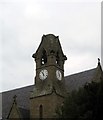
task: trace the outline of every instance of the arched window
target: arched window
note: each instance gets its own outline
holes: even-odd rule
[[[39,107],[39,116],[41,120],[43,117],[43,106],[41,104]]]
[[[41,60],[41,65],[43,65],[47,63],[47,55],[45,50],[43,50]]]

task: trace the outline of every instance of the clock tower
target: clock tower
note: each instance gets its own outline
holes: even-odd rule
[[[49,35],[43,35],[42,38],[41,42],[35,54],[34,54],[31,56],[35,59],[36,65],[36,70],[35,85],[30,97],[30,112],[31,118],[55,118],[56,116],[56,108],[61,105],[66,95],[65,85],[64,74],[64,63],[67,58],[63,53],[61,45],[59,39],[59,37],[52,34],[47,34]]]

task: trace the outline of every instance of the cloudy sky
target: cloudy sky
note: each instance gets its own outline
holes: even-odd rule
[[[51,33],[59,37],[64,53],[68,59],[65,63],[65,76],[83,71],[97,67],[97,57],[101,58],[101,4],[100,0],[1,0],[0,3],[0,36],[1,40],[0,47],[0,74],[1,72],[0,83],[1,84],[0,91],[10,90],[21,87],[30,85],[34,83],[35,71],[35,62],[31,56],[37,49],[41,41],[42,34],[47,34]]]

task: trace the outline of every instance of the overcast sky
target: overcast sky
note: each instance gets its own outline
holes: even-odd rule
[[[62,46],[64,54],[66,55],[68,59],[65,63],[65,76],[83,71],[97,67],[97,58],[101,58],[101,4],[99,0],[42,0],[1,0],[0,3],[0,27],[1,25],[0,32],[1,43],[0,46],[1,50],[0,51],[0,66],[2,66],[0,69],[1,76],[0,81],[2,84],[0,90],[1,91],[13,89],[34,84],[35,70],[35,63],[32,57],[32,55],[37,49],[41,41],[42,34],[49,34],[51,33],[57,36],[59,36],[60,42]]]

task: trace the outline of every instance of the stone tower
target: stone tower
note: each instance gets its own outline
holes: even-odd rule
[[[36,65],[36,70],[35,85],[30,97],[30,117],[33,118],[55,118],[56,116],[56,108],[61,105],[63,101],[66,94],[64,76],[64,63],[67,58],[63,53],[61,45],[59,41],[59,37],[52,34],[47,34],[49,35],[43,35],[41,42],[35,54],[34,54],[31,56],[35,59]]]

